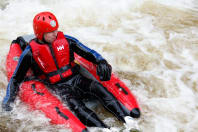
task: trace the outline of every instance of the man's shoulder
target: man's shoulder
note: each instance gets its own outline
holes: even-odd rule
[[[75,37],[68,35],[64,35],[67,40],[72,40],[70,41],[78,42],[78,41]]]

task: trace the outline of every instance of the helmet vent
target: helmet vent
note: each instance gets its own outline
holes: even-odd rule
[[[45,17],[43,17],[43,21],[45,21]]]
[[[40,16],[39,15],[37,19],[39,20]]]
[[[49,19],[53,19],[50,17],[49,15]]]

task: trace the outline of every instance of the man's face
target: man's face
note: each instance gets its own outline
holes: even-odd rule
[[[44,34],[44,38],[46,42],[51,43],[55,40],[57,36],[58,30],[54,30],[56,31],[45,33]]]

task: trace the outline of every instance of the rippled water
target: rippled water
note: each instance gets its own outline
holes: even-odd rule
[[[33,34],[32,25],[32,19],[38,12],[47,10],[53,12],[59,20],[61,30],[66,34],[76,37],[83,43],[101,53],[111,64],[115,73],[126,83],[137,98],[142,112],[141,118],[137,120],[139,128],[143,132],[198,132],[198,85],[198,14],[197,10],[198,2],[189,0],[128,0],[83,0],[85,1],[75,0],[71,1],[67,0],[61,0],[57,1],[51,0],[36,0],[32,1],[24,0],[1,0],[0,3],[0,67],[0,104],[5,95],[7,83],[5,67],[5,58],[8,51],[11,41],[20,35]],[[55,132],[70,131],[60,126],[50,125],[49,120],[42,115],[39,111],[31,111],[17,98],[14,105],[14,110],[10,113],[1,112],[0,117],[0,131],[4,132],[46,132],[50,131]],[[122,131],[127,132],[128,130],[124,125],[99,106],[94,106],[94,108],[102,119],[114,129],[111,130],[117,132]],[[104,129],[90,128],[90,132],[108,131]]]

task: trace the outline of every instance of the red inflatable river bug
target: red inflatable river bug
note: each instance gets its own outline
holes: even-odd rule
[[[51,93],[43,83],[36,80],[31,80],[29,81],[24,81],[20,86],[20,90],[19,95],[20,99],[34,110],[40,110],[43,114],[44,112],[45,116],[49,118],[52,124],[58,124],[65,125],[65,127],[69,128],[74,132],[86,132],[88,131],[86,127],[59,99]],[[90,62],[75,54],[75,60],[81,67],[81,72],[82,72],[88,77],[98,81],[105,87],[106,87],[108,91],[112,93],[116,98],[127,113],[129,113],[132,117],[136,118],[140,117],[140,110],[137,102],[134,96],[129,89],[119,78],[114,75],[116,74],[112,74],[111,79],[110,81],[101,82],[96,74],[96,66]],[[6,61],[6,68],[8,80],[10,80],[11,77],[14,72],[18,62],[18,60],[22,52],[22,49],[20,45],[14,41],[13,41],[10,47],[9,53],[8,53]],[[23,38],[28,42],[33,36],[29,37],[24,36]],[[30,69],[30,71],[27,73],[29,77],[32,74]]]

